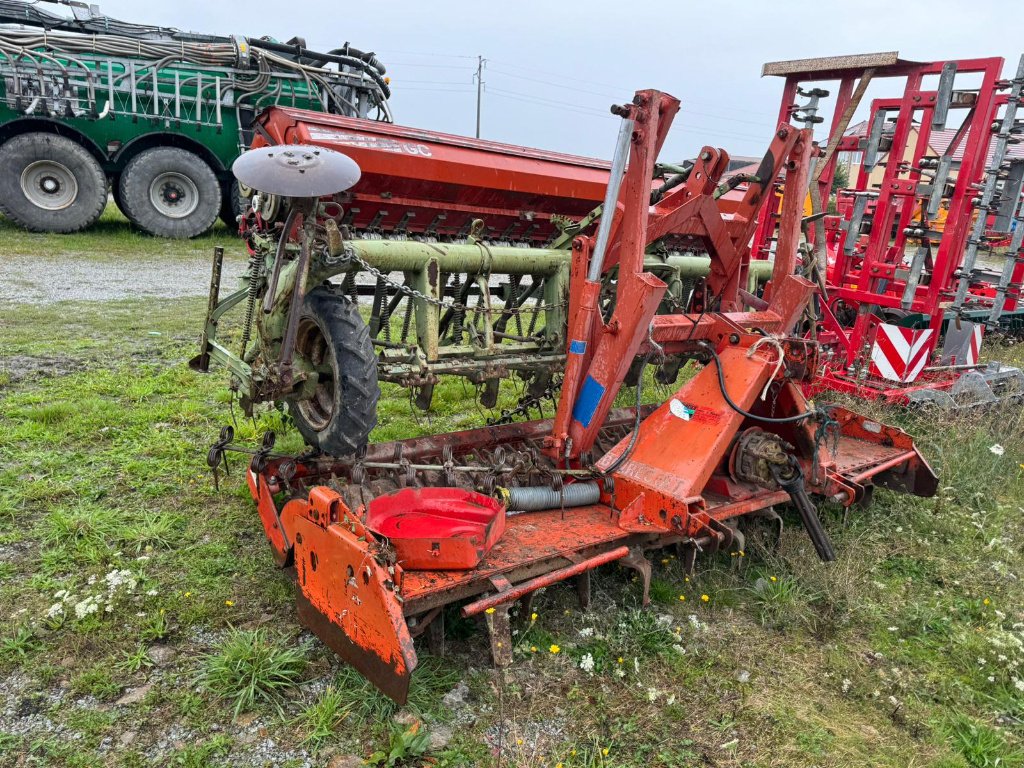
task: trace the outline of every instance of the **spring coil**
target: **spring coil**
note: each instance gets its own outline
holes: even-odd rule
[[[241,341],[241,351],[240,356],[245,359],[246,350],[251,337],[253,323],[260,285],[259,256],[254,252],[250,257],[248,267],[248,289]]]

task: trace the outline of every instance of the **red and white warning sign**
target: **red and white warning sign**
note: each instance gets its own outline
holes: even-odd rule
[[[931,349],[932,329],[916,330],[889,324],[880,324],[877,328],[875,341],[871,351],[871,372],[888,380],[903,383],[914,382],[928,362]]]

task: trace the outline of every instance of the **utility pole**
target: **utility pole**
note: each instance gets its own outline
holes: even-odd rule
[[[486,61],[487,60],[478,54],[478,64],[475,75],[477,86],[476,115],[476,138],[480,138],[481,116],[482,90],[483,86],[482,73]]]

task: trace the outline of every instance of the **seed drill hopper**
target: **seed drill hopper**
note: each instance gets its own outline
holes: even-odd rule
[[[245,230],[252,256],[246,286],[220,301],[217,260],[199,369],[225,363],[244,399],[285,401],[313,449],[299,456],[275,455],[270,437],[252,458],[246,476],[276,562],[296,579],[299,616],[321,639],[390,697],[404,702],[417,658],[414,639],[422,634],[435,652],[443,648],[445,608],[485,622],[495,663],[512,662],[511,608],[526,610],[538,589],[571,580],[586,606],[592,569],[613,562],[639,572],[647,601],[651,549],[678,547],[690,569],[697,553],[743,549],[742,521],[755,515],[781,522],[773,507],[793,503],[821,559],[831,560],[835,552],[814,505],[821,497],[847,507],[868,503],[875,485],[928,497],[937,479],[906,433],[839,407],[815,407],[801,392],[818,370],[818,345],[796,330],[818,288],[797,273],[803,195],[784,197],[768,282],[750,281],[750,241],[778,176],[792,189],[806,188],[813,150],[809,131],[780,122],[758,171],[741,194],[722,195],[729,155],[707,146],[685,167],[660,168],[655,162],[680,103],[667,94],[647,89],[614,110],[622,122],[611,167],[569,168],[566,189],[599,185],[604,205],[536,194],[528,207],[514,196],[565,160],[511,150],[477,154],[475,178],[511,181],[440,204],[414,183],[396,177],[391,210],[420,199],[448,230],[417,217],[419,230],[369,238],[353,223],[381,198],[352,203],[341,190],[352,182],[352,164],[322,144],[274,142],[243,157],[235,171],[260,194],[279,194],[289,212],[282,226],[250,213]],[[440,375],[474,376],[482,388],[514,372],[556,401],[553,418],[520,419],[526,408],[489,427],[368,445],[381,379],[424,390]],[[255,339],[245,336],[238,355],[216,334],[223,312],[241,304],[254,318]],[[693,374],[659,404],[641,402],[647,365],[669,383],[687,361]],[[493,213],[500,232],[548,229],[535,243],[499,244],[487,220]],[[369,324],[357,310],[361,284],[350,275],[370,275]],[[637,384],[635,407],[614,407],[624,383]],[[228,429],[210,452],[213,466],[233,447]],[[387,309],[398,295],[410,300],[410,313],[388,316]],[[312,133],[298,115],[287,116],[300,136]],[[401,339],[402,323],[416,327],[409,343]],[[462,179],[441,161],[436,173]],[[394,325],[395,339],[384,338],[380,329]],[[337,194],[325,199],[324,178]],[[495,290],[499,276],[512,290]]]

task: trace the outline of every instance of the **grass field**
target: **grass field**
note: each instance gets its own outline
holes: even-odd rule
[[[866,766],[968,768],[1024,766],[1024,442],[1021,407],[930,420],[864,406],[913,432],[941,476],[941,494],[925,501],[879,491],[870,510],[822,510],[840,559],[823,566],[793,516],[776,552],[752,542],[744,556],[704,557],[688,580],[671,554],[655,560],[654,606],[641,611],[638,586],[625,571],[607,567],[595,574],[593,609],[581,612],[570,588],[549,588],[535,601],[536,616],[516,639],[516,663],[502,675],[489,668],[486,637],[474,623],[454,623],[444,659],[422,654],[409,705],[399,713],[297,625],[289,580],[274,568],[258,519],[237,470],[215,491],[204,463],[206,448],[229,417],[223,375],[198,376],[188,370],[205,301],[201,295],[183,298],[2,305],[0,323],[0,766],[352,766],[393,746],[425,753],[404,765],[479,766],[501,766],[637,768],[644,766]],[[27,235],[0,224],[4,255],[0,270],[29,278],[32,259],[66,257],[81,265],[206,258],[214,242],[241,251],[223,230],[198,243],[173,243],[136,236],[112,213],[101,229],[70,238]],[[482,423],[483,417],[456,383],[442,389],[430,418],[411,416],[403,394],[389,389],[376,438],[386,439]],[[240,421],[241,439],[254,440],[262,428],[284,429],[279,418],[266,414],[254,425]],[[992,356],[1021,359],[1016,347],[992,347]],[[282,432],[281,446],[299,448],[295,432]],[[408,731],[421,720],[422,741]]]

